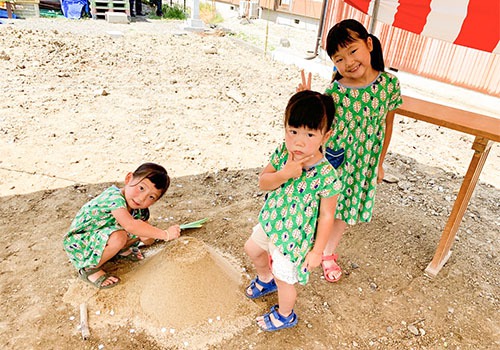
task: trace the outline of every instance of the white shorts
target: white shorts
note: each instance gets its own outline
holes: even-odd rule
[[[272,260],[271,267],[274,277],[284,282],[292,285],[298,282],[297,266],[281,253],[274,244],[270,242],[270,241],[260,224],[253,227],[251,238],[258,246],[269,253]]]

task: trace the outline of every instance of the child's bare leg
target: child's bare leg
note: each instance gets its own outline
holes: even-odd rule
[[[139,249],[135,248],[133,252],[132,249],[126,249],[129,248],[136,243],[140,241],[141,242],[145,245],[150,245],[154,243],[156,239],[144,237],[136,237],[138,238],[134,238],[128,239],[125,245],[118,254],[122,257],[127,257],[131,254],[134,254],[136,258],[140,260],[144,259],[144,257],[142,253]]]
[[[297,292],[295,286],[282,281],[278,279],[275,279],[276,283],[278,287],[278,303],[279,307],[278,309],[278,313],[285,317],[290,316],[293,311],[295,304],[297,296]],[[256,320],[260,327],[264,329],[267,327],[264,320],[264,316],[260,316],[256,318]],[[272,313],[270,319],[274,326],[278,327],[283,324],[280,320],[276,319]]]
[[[130,238],[132,239],[128,239],[126,244],[124,248],[127,248],[131,246],[137,242],[140,241],[140,238]]]
[[[136,237],[138,238],[134,238],[128,239],[128,240],[124,248],[127,248],[140,241],[145,245],[150,245],[154,243],[156,239],[152,238],[142,237]]]
[[[106,262],[116,255],[120,250],[124,248],[127,243],[128,237],[126,231],[120,230],[121,231],[116,231],[111,234],[109,238],[98,265],[96,266],[99,267],[101,266]]]
[[[145,245],[152,245],[155,241],[155,239],[154,238],[140,237],[140,241]]]
[[[332,231],[330,234],[329,239],[327,243],[323,252],[323,255],[332,255],[339,244],[340,241],[347,226],[346,222],[342,221],[343,220],[335,219],[333,225]]]
[[[96,267],[100,267],[119,252],[119,250],[123,248],[127,242],[128,236],[126,232],[121,230],[122,231],[116,231],[111,234],[109,238],[100,260]],[[88,278],[91,282],[95,282],[98,278],[105,274],[104,270],[100,270],[88,276]],[[104,286],[110,285],[118,282],[120,280],[114,276],[110,276],[101,284]]]
[[[273,279],[273,277],[269,263],[269,255],[267,251],[263,249],[258,245],[250,237],[245,244],[244,248],[246,253],[252,261],[259,279],[263,282],[268,282]]]
[[[276,283],[278,287],[278,295],[279,313],[285,317],[290,315],[295,305],[297,297],[297,292],[295,286],[282,281],[276,278]]]
[[[347,226],[346,222],[341,220],[337,219],[334,221],[332,231],[329,237],[329,241],[327,243],[323,252],[323,256],[330,256],[334,254],[335,250],[339,244],[340,241]],[[334,266],[339,266],[334,260],[327,260],[323,261],[323,265],[324,269],[328,269]],[[332,270],[329,274],[331,279],[338,279],[341,275],[341,270]]]

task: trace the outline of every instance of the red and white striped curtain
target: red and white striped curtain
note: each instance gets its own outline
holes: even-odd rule
[[[500,0],[374,0],[343,0],[348,4],[384,23],[415,33],[460,45],[484,51],[500,54]]]

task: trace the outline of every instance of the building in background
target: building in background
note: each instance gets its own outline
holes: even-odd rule
[[[416,0],[412,1],[394,0],[216,0],[237,9],[241,17],[260,18],[280,24],[318,31],[320,39],[317,43],[311,43],[311,47],[317,46],[317,51],[325,50],[325,39],[330,28],[337,22],[347,18],[354,18],[361,22],[379,38],[383,47],[386,66],[395,69],[500,97],[500,0],[464,0],[460,1],[438,0]]]

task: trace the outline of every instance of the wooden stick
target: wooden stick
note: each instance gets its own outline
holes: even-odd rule
[[[83,341],[89,338],[90,334],[88,326],[87,311],[87,304],[83,302],[80,306],[80,319],[81,323],[80,324]]]

